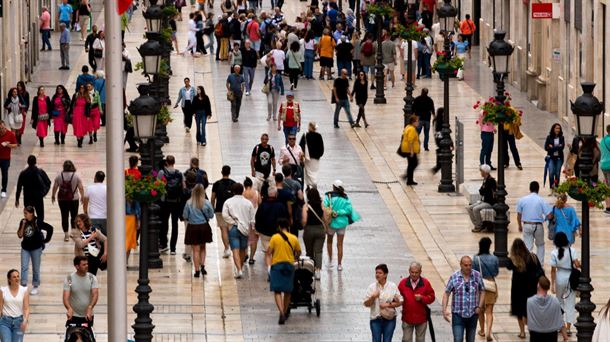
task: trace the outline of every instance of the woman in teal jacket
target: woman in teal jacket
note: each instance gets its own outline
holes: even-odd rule
[[[337,239],[338,271],[342,271],[343,247],[343,243],[347,226],[355,222],[360,220],[360,215],[354,210],[350,201],[344,190],[342,181],[336,180],[333,184],[333,191],[326,193],[324,200],[324,207],[327,208],[331,215],[330,228],[327,234],[327,250],[329,258],[327,265],[328,268],[332,268],[332,248],[333,238],[336,233]]]

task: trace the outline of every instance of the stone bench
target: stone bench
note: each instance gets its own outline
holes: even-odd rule
[[[495,219],[495,210],[492,208],[487,208],[480,211],[482,221],[484,230],[485,229],[493,229],[493,227]],[[508,223],[510,223],[510,211],[506,211],[508,212],[506,214]]]
[[[479,182],[468,182],[460,186],[461,189],[463,194],[468,200],[469,205],[475,203],[481,199],[479,192],[480,186],[481,188],[481,183]]]

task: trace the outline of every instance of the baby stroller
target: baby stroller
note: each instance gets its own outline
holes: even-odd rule
[[[84,319],[78,319],[78,317],[73,317],[72,320],[68,320],[66,323],[66,327],[65,342],[74,342],[78,341],[89,342],[96,342],[93,331],[89,323]]]
[[[321,304],[319,299],[316,298],[316,283],[314,279],[314,261],[307,257],[302,257],[294,263],[295,270],[293,290],[291,298],[290,308],[307,307],[310,314],[315,307],[316,314],[319,318]]]

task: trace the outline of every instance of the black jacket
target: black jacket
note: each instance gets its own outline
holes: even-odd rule
[[[247,49],[243,48],[241,49],[242,57],[242,65],[243,67],[247,67],[256,68],[258,60],[257,53],[253,48]]]
[[[353,97],[355,94],[356,104],[361,105],[365,105],[367,101],[368,97],[368,82],[365,78],[365,81],[363,85],[357,77],[356,79],[353,86],[352,95]]]
[[[32,126],[35,130],[37,125],[39,114],[46,114],[44,113],[39,113],[38,96],[37,96],[33,98],[32,109],[32,117],[31,115],[32,122]],[[51,119],[50,121],[51,116],[52,106],[51,101],[48,96],[45,96],[45,100],[47,108],[47,113],[45,113],[49,115],[49,120],[47,121],[50,126],[51,123]]]
[[[192,106],[193,111],[196,113],[203,110],[205,112],[206,116],[211,116],[212,114],[211,106],[209,98],[207,95],[204,95],[203,99],[201,99],[197,96],[193,99]]]
[[[309,149],[309,154],[312,159],[319,159],[323,156],[324,152],[324,145],[322,137],[319,133],[315,132],[308,132],[303,135],[301,139],[299,144],[305,152],[305,144],[306,142]]]
[[[259,206],[255,215],[255,230],[259,233],[270,237],[277,232],[277,218],[284,218],[288,219],[288,212],[284,204],[276,199],[269,199],[262,202]]]
[[[18,179],[16,193],[16,199],[17,201],[20,197],[22,189],[24,194],[24,203],[30,203],[33,201],[43,198],[41,190],[43,187],[42,180],[48,184],[51,182],[48,176],[45,171],[35,166],[29,166],[20,173]]]
[[[493,177],[489,176],[483,181],[483,183],[480,189],[479,188],[479,193],[482,197],[482,201],[484,202],[492,205],[496,203],[496,201],[495,194],[497,189],[497,185],[496,181]]]
[[[544,147],[547,152],[548,156],[552,159],[559,159],[563,160],[564,158],[563,150],[565,146],[565,140],[564,136],[559,136],[559,145],[557,146],[554,145],[554,136],[548,135],[546,139]]]
[[[413,112],[418,116],[421,121],[430,121],[433,114],[435,110],[433,101],[430,97],[426,95],[426,96],[421,95],[414,98],[413,108]]]

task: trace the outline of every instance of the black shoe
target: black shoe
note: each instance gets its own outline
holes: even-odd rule
[[[92,136],[89,136],[89,144],[93,144],[93,140]]]
[[[97,132],[93,133],[93,141],[96,142],[97,142],[97,133],[95,133]]]
[[[375,90],[376,88],[376,87],[373,83],[370,88],[371,90]]]
[[[429,151],[429,149],[427,148],[425,148],[425,151]]]
[[[338,125],[334,125],[334,128],[338,129],[341,127]]]
[[[290,316],[290,313],[291,311],[289,307],[286,311],[285,316],[285,318],[287,321]]]
[[[490,166],[490,168],[493,172],[494,171],[498,169],[492,166]]]
[[[194,274],[195,279],[196,278],[199,278],[200,276],[200,271],[196,271]]]
[[[205,267],[203,264],[201,267],[201,272],[203,275],[207,275],[207,270],[206,272]]]
[[[405,184],[412,186],[418,185],[418,183],[413,181],[409,181]]]
[[[280,314],[278,322],[279,325],[284,325],[285,323],[286,317],[282,314]]]
[[[517,164],[517,168],[520,170],[523,170],[523,168],[521,164],[520,164],[518,166]]]
[[[509,168],[509,164],[505,164],[504,166],[504,170],[505,169]]]

